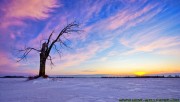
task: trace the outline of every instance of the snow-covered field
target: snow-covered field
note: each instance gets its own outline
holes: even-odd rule
[[[121,98],[137,98],[135,99],[140,98],[146,99],[153,98],[173,98],[180,99],[180,78],[154,78],[156,79],[150,78],[61,78],[53,80],[51,79],[39,79],[35,80],[27,81],[23,78],[10,78],[12,79],[4,78],[0,78],[0,102],[117,102]]]

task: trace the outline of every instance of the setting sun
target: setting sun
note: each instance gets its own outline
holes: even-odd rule
[[[146,74],[145,72],[135,72],[134,74],[137,76],[142,76]]]

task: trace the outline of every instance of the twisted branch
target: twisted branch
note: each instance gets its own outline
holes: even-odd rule
[[[20,62],[21,60],[26,59],[27,55],[33,50],[38,52],[42,52],[39,50],[34,48],[28,47],[22,50],[19,50],[19,52],[25,52],[23,54],[17,62]]]

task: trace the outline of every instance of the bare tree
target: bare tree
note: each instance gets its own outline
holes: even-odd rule
[[[46,76],[45,75],[46,61],[46,60],[50,60],[51,64],[52,65],[53,65],[52,58],[50,54],[50,53],[53,47],[59,54],[60,52],[60,50],[56,47],[56,43],[57,43],[61,44],[58,46],[62,46],[69,47],[62,41],[63,40],[61,39],[66,37],[63,35],[68,34],[69,34],[73,32],[77,33],[81,31],[79,28],[79,26],[80,24],[75,21],[74,22],[67,24],[68,25],[64,27],[60,32],[55,39],[52,39],[52,36],[54,32],[53,30],[52,32],[49,36],[48,40],[44,42],[41,46],[40,50],[35,48],[30,47],[26,47],[22,50],[18,50],[21,52],[23,52],[23,54],[17,62],[18,62],[26,58],[29,53],[33,50],[39,53],[40,53],[40,62],[39,77],[43,76],[42,77]]]

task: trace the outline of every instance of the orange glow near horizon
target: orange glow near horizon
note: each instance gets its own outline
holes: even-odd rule
[[[62,70],[64,69],[60,70],[59,68],[54,68],[53,70],[49,69],[47,70],[47,74],[52,75],[61,75],[59,74],[73,75],[77,74],[78,75],[83,75],[88,74],[88,75],[92,74],[90,75],[99,74],[115,75],[125,76],[129,76],[133,75],[140,76],[147,75],[162,74],[175,73],[179,73],[180,71],[180,70],[176,70],[172,68],[156,68],[156,71],[154,68],[153,70],[149,68],[142,68],[138,70],[135,70],[138,68],[128,68],[128,70],[125,70],[125,67],[124,69],[122,68],[112,68],[112,66],[110,70],[110,68],[106,68],[102,67],[100,68],[94,68],[94,71],[93,69],[89,71],[85,72],[83,72],[80,70],[71,69],[71,72],[67,71],[63,71],[66,69]]]
[[[135,72],[134,74],[138,76],[142,76],[146,74],[146,72],[145,72],[139,71],[141,72]]]

